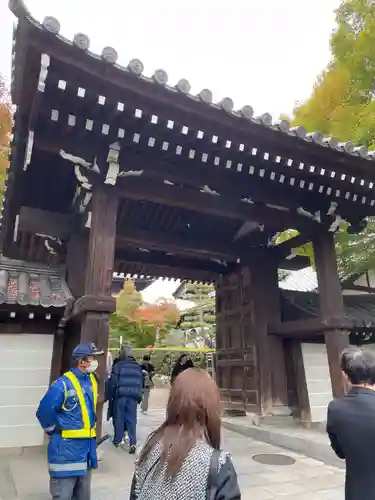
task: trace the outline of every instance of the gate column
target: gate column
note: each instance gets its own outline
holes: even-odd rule
[[[313,241],[316,268],[318,280],[320,308],[322,320],[336,319],[340,319],[344,320],[345,314],[341,286],[337,270],[336,256],[334,240],[334,235],[330,232],[325,232],[318,235]],[[324,332],[332,387],[333,397],[339,397],[344,395],[346,387],[339,364],[339,359],[341,351],[349,345],[348,331],[342,329],[330,329]]]
[[[105,187],[93,189],[91,210],[92,210],[90,231],[85,278],[85,294],[75,302],[75,314],[81,314],[81,342],[85,343],[92,341],[107,354],[109,330],[109,314],[115,310],[115,299],[111,297],[111,286],[114,263],[114,258],[116,231],[118,200],[116,193]],[[100,361],[98,372],[99,378],[98,421],[98,433],[101,433],[101,420],[104,401],[104,384],[106,373],[106,357]]]

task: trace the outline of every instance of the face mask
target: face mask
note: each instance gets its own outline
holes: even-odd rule
[[[97,360],[93,360],[92,362],[91,360],[90,366],[86,368],[86,370],[88,373],[92,373],[96,371],[98,367],[98,362]]]

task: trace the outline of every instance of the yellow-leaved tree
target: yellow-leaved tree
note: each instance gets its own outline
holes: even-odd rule
[[[2,197],[3,194],[4,182],[8,165],[8,157],[10,140],[12,123],[11,112],[10,97],[7,88],[5,79],[0,74],[0,196]]]
[[[328,66],[319,77],[313,88],[311,96],[294,110],[293,126],[302,125],[309,131],[319,131],[325,135],[336,137],[343,141],[351,141],[356,144],[363,144],[375,149],[375,2],[371,0],[343,0],[336,12],[336,27],[331,38],[332,58]],[[361,273],[369,269],[375,269],[375,219],[369,219],[367,229],[358,235],[351,235],[341,230],[336,236],[336,242],[339,270],[343,277],[356,273]],[[312,255],[311,246],[303,249],[304,253]],[[290,233],[282,235],[282,239],[290,238]]]

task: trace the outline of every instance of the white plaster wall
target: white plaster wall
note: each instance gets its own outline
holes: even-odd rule
[[[0,334],[0,448],[35,446],[42,445],[44,441],[44,434],[35,416],[36,410],[40,400],[45,393],[49,385],[53,347],[53,335],[17,334],[10,335],[6,334]]]
[[[310,406],[312,422],[326,422],[327,410],[328,403],[333,399],[330,377],[328,361],[325,344],[321,344],[301,343],[307,388]]]

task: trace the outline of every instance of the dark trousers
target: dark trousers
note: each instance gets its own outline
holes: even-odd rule
[[[50,478],[50,493],[53,500],[91,500],[91,472],[89,471],[87,475],[81,476],[58,478]]]
[[[136,435],[137,413],[137,400],[133,398],[118,398],[115,402],[114,436],[114,444],[118,445],[122,440],[126,429],[129,439],[129,446],[136,445]]]

